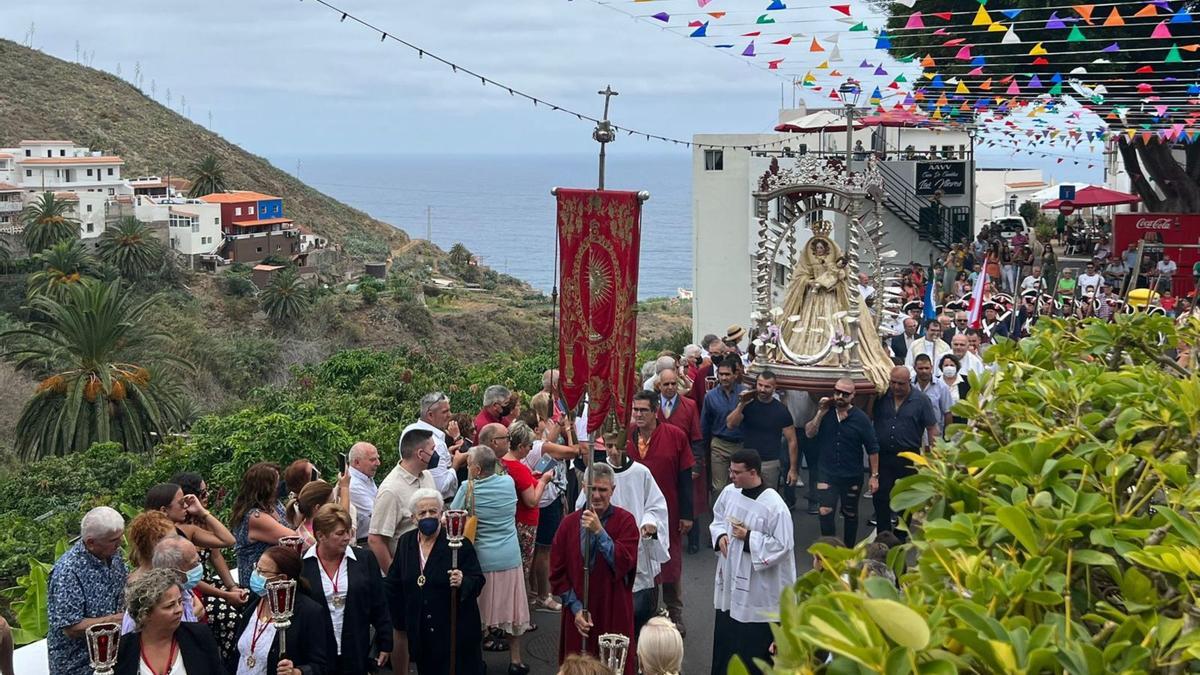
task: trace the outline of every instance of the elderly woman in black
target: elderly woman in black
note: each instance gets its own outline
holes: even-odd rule
[[[407,641],[407,658],[416,664],[419,675],[441,675],[449,672],[450,649],[449,634],[451,624],[450,609],[451,588],[457,588],[457,607],[455,669],[456,675],[481,675],[486,672],[481,649],[482,635],[480,614],[477,600],[485,582],[475,550],[470,540],[464,539],[458,553],[458,567],[451,570],[452,554],[442,524],[442,496],[435,490],[423,488],[415,492],[410,501],[410,511],[418,527],[400,537],[388,578],[388,598],[397,645]],[[408,673],[408,664],[404,659],[405,651],[397,649],[400,663],[393,659],[394,673]]]
[[[316,544],[304,553],[303,574],[313,592],[324,604],[331,618],[337,649],[337,672],[343,675],[356,675],[368,672],[369,653],[371,648],[371,628],[375,630],[375,643],[379,651],[374,665],[381,666],[385,664],[392,649],[393,632],[384,591],[384,581],[376,561],[370,549],[351,547],[353,523],[349,512],[340,504],[325,504],[318,509],[311,522]]]
[[[333,675],[336,671],[336,647],[328,614],[312,596],[307,583],[302,576],[302,562],[299,554],[291,547],[275,546],[264,551],[253,570],[239,570],[239,574],[248,574],[250,592],[257,597],[249,603],[235,627],[236,649],[226,663],[226,671],[232,675]],[[275,626],[266,595],[268,582],[297,580],[293,617],[286,631],[286,654],[281,659]]]
[[[176,570],[162,568],[150,570],[127,584],[125,594],[128,612],[134,621],[136,631],[127,635],[121,640],[115,672],[121,675],[137,675],[147,671],[158,674],[177,673],[221,673],[224,668],[218,647],[207,626],[196,622],[182,622],[183,610],[183,593],[180,586],[181,576]]]

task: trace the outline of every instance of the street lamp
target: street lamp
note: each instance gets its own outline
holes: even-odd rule
[[[967,239],[972,240],[976,229],[976,170],[977,172],[975,157],[975,140],[978,135],[978,128],[973,124],[967,128],[967,133],[970,143],[970,151],[969,155],[970,165],[970,177],[969,230],[967,234]]]
[[[853,141],[852,136],[855,110],[862,92],[860,83],[853,78],[849,78],[840,85],[837,91],[838,99],[845,105],[846,123],[846,155],[845,164],[847,176],[851,171],[852,148]]]

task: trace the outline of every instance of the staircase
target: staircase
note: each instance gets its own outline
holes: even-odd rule
[[[900,220],[914,229],[922,241],[928,241],[944,251],[949,249],[956,242],[968,243],[971,237],[970,228],[969,207],[945,207],[926,197],[916,195],[911,183],[892,169],[883,161],[876,165],[883,183],[884,193],[883,204]]]

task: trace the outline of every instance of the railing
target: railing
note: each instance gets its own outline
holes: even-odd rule
[[[881,162],[876,164],[885,190],[884,205],[902,221],[916,229],[921,240],[930,241],[946,250],[955,242],[966,242],[970,239],[969,207],[946,207],[926,197],[916,195],[912,183]]]
[[[18,212],[23,209],[23,203],[19,201],[0,201],[0,213],[9,213]]]

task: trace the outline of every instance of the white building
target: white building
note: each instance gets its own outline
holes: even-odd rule
[[[1031,200],[1036,201],[1036,194],[1049,186],[1044,180],[1040,169],[976,168],[976,223],[984,223],[1000,217],[1017,215],[1021,204]]]
[[[134,216],[139,220],[152,225],[166,225],[168,234],[168,242],[172,249],[185,256],[201,256],[214,254],[223,242],[221,223],[221,205],[181,197],[161,198],[146,196],[138,196],[134,198]]]
[[[845,155],[845,130],[821,135],[817,133],[700,134],[693,137],[693,143],[730,147],[719,149],[696,147],[693,152],[693,231],[694,271],[693,336],[723,332],[731,324],[749,325],[753,302],[754,255],[758,242],[752,195],[774,159],[785,168],[801,153],[819,152],[835,142],[839,155]],[[897,251],[896,263],[918,262],[926,265],[954,239],[973,239],[970,217],[970,198],[973,162],[970,157],[970,139],[964,131],[871,127],[854,131],[853,141],[861,140],[864,149],[884,158],[879,164],[886,194],[882,215],[888,234],[884,244]],[[846,245],[845,218],[834,217],[835,238],[842,247]],[[852,158],[852,167],[856,172],[864,167],[865,152]],[[803,228],[797,233],[800,246],[812,232]],[[782,111],[781,121],[797,116],[798,110]],[[930,208],[941,216],[935,222],[929,220]],[[941,211],[931,201],[935,196],[941,202]]]
[[[20,189],[16,186],[0,182],[0,234],[18,234],[23,229],[20,222],[20,216],[23,206]],[[0,157],[0,162],[4,161],[3,157]]]

